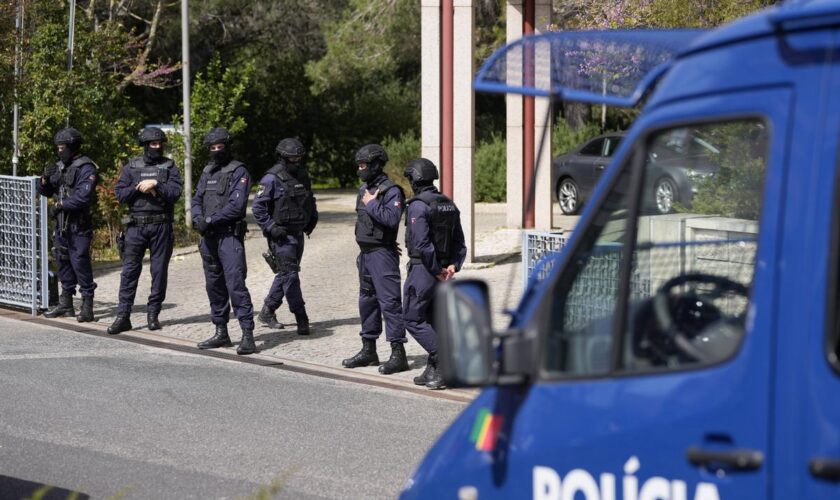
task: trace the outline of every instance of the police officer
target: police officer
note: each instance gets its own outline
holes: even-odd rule
[[[232,345],[228,334],[227,325],[232,305],[242,331],[242,340],[237,349],[237,354],[244,355],[256,352],[253,336],[253,308],[250,294],[245,283],[247,271],[244,244],[244,238],[247,227],[245,217],[248,197],[251,185],[249,174],[244,164],[232,159],[230,134],[223,128],[213,128],[204,137],[203,144],[209,148],[211,160],[202,172],[191,206],[194,228],[203,236],[199,243],[199,250],[203,261],[207,292],[211,308],[211,319],[215,326],[215,335],[197,345],[201,349],[210,349]]]
[[[160,330],[159,315],[166,293],[169,262],[174,244],[173,221],[174,204],[181,197],[182,183],[179,172],[173,161],[164,156],[164,144],[167,139],[165,133],[158,127],[146,127],[138,135],[139,145],[143,147],[143,155],[132,159],[123,167],[115,189],[116,198],[129,207],[126,232],[121,237],[121,255],[123,262],[116,319],[108,329],[108,334],[117,334],[132,329],[130,316],[142,267],[142,262],[146,249],[150,250],[151,289],[147,307],[147,321],[149,330]]]
[[[305,148],[301,142],[291,137],[279,141],[275,151],[279,160],[261,180],[252,208],[255,220],[268,240],[269,251],[265,256],[275,275],[272,285],[257,319],[272,328],[280,329],[284,326],[276,320],[275,311],[281,305],[283,297],[287,298],[289,309],[295,317],[298,335],[306,335],[310,333],[309,321],[301,291],[299,275],[300,264],[304,248],[304,233],[310,235],[318,221],[316,203],[311,188],[311,182],[304,165]]]
[[[403,344],[406,340],[401,303],[399,257],[400,253],[396,240],[405,199],[402,189],[387,177],[383,170],[388,158],[384,149],[378,144],[368,144],[359,149],[355,156],[359,176],[363,182],[357,195],[355,237],[361,251],[357,259],[360,284],[359,306],[361,322],[362,349],[353,357],[343,360],[343,367],[350,368],[380,364],[375,344],[382,331],[382,315],[386,324],[386,338],[392,349],[390,359],[379,368],[380,373],[389,374],[409,370]]]
[[[420,376],[414,378],[414,383],[434,389],[444,388],[443,378],[437,368],[437,336],[430,323],[433,291],[437,282],[450,279],[460,268],[466,256],[466,247],[458,209],[452,201],[435,188],[433,181],[438,178],[437,168],[431,161],[422,158],[410,161],[405,169],[404,174],[411,184],[414,195],[407,203],[405,240],[409,258],[409,271],[404,287],[404,302],[403,315],[407,329],[417,341],[429,354],[426,368]]]
[[[47,168],[38,185],[38,192],[43,196],[52,197],[54,201],[51,213],[56,222],[53,245],[53,252],[57,263],[62,289],[58,305],[46,312],[45,317],[73,316],[75,312],[72,299],[78,283],[82,299],[81,309],[76,321],[89,322],[94,320],[93,311],[94,290],[97,286],[93,279],[90,251],[93,230],[92,221],[92,207],[95,203],[95,188],[98,176],[96,163],[80,152],[83,140],[81,134],[75,128],[63,128],[55,136],[54,142],[57,146],[59,161]]]

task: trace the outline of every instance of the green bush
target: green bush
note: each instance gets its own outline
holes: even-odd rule
[[[476,147],[474,159],[475,170],[474,187],[474,197],[476,202],[501,202],[506,200],[506,142],[504,137],[500,134],[493,133],[488,141],[482,141]]]
[[[413,132],[406,132],[397,138],[389,137],[385,138],[381,144],[388,154],[389,160],[385,167],[385,171],[392,180],[403,188],[409,198],[412,194],[410,184],[403,175],[404,170],[409,161],[419,158],[421,154],[421,145],[420,138]]]
[[[576,130],[570,127],[565,120],[559,119],[554,124],[552,128],[552,135],[551,139],[552,145],[551,149],[553,157],[566,153],[575,148],[585,141],[601,134],[601,131],[598,125],[594,123],[588,123]]]

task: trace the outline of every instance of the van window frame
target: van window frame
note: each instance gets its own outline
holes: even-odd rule
[[[838,251],[840,251],[840,150],[838,150],[835,162],[835,176],[832,194],[831,234],[830,241],[827,284],[825,308],[826,314],[826,322],[824,340],[825,358],[835,375],[840,375],[840,314],[837,310],[840,293],[840,261],[838,261]]]
[[[535,314],[531,321],[539,323],[539,356],[535,373],[537,382],[555,382],[585,380],[597,380],[644,376],[661,376],[709,369],[731,362],[742,350],[747,331],[736,349],[730,356],[710,363],[685,364],[665,369],[627,370],[620,366],[627,321],[632,259],[626,258],[620,262],[618,292],[612,326],[610,352],[610,367],[607,372],[595,374],[571,374],[545,370],[547,349],[552,309],[550,305],[558,288],[573,261],[572,257],[578,253],[583,246],[593,244],[591,231],[567,247],[569,257],[564,267],[546,286],[547,293],[543,296]],[[623,162],[622,169],[630,168],[630,192],[627,200],[628,220],[622,242],[623,248],[630,249],[629,254],[636,250],[637,244],[638,222],[642,201],[646,154],[650,147],[654,136],[663,131],[681,127],[694,127],[752,120],[762,123],[767,130],[766,167],[774,160],[771,155],[775,141],[784,139],[776,137],[774,123],[770,116],[759,112],[712,115],[654,123],[640,133],[623,157],[613,159]],[[609,186],[601,192],[599,197],[592,201],[599,213],[606,198],[612,194],[623,177],[619,171],[610,180]],[[761,253],[762,218],[765,212],[766,174],[762,181],[759,221],[759,236],[756,246],[756,257]],[[840,247],[840,209],[838,209],[838,224],[835,233]],[[751,283],[748,301],[752,303],[754,290]],[[597,215],[590,218],[586,230],[594,224]],[[834,369],[840,374],[840,363]],[[840,324],[838,324],[838,340],[840,340]],[[758,269],[754,268],[753,282]],[[568,285],[562,288],[568,293]],[[641,150],[638,145],[645,146]]]

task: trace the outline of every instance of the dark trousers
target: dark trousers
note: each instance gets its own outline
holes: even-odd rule
[[[384,316],[386,327],[386,338],[388,342],[406,342],[405,329],[402,314],[400,280],[399,257],[396,251],[384,248],[379,248],[360,253],[357,259],[360,283],[359,307],[361,322],[361,336],[366,339],[376,339],[382,334],[382,317]]]
[[[92,236],[92,228],[70,224],[64,233],[54,232],[54,248],[58,270],[58,276],[62,286],[63,294],[75,295],[76,285],[79,285],[81,297],[92,297],[97,286],[93,279],[90,251]]]
[[[423,265],[412,264],[409,268],[408,275],[404,287],[404,302],[403,313],[406,329],[425,350],[430,353],[437,353],[437,335],[430,322],[432,318],[432,302],[434,291],[438,281]]]
[[[142,269],[142,262],[146,249],[150,250],[151,289],[147,305],[147,312],[160,312],[162,304],[165,299],[168,280],[168,267],[172,253],[174,242],[173,228],[171,223],[141,225],[132,224],[127,227],[125,237],[125,246],[119,293],[119,304],[117,310],[117,314],[126,314],[131,312],[134,302],[139,279]]]
[[[236,316],[243,330],[253,330],[254,326],[253,317],[253,307],[250,295],[245,283],[247,273],[247,269],[244,245],[242,241],[231,233],[218,235],[208,234],[199,241],[199,249],[203,259],[207,293],[211,309],[211,319],[214,324],[226,324],[229,319],[232,304]]]
[[[283,298],[286,298],[291,313],[294,314],[302,311],[305,305],[302,294],[299,276],[298,267],[301,261],[304,249],[304,238],[303,233],[291,233],[277,240],[272,240],[269,244],[272,252],[280,259],[284,269],[275,275],[270,289],[263,303],[272,310],[276,310],[282,303]]]

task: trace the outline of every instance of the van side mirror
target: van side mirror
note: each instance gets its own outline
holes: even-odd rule
[[[488,287],[482,280],[463,280],[442,282],[438,287],[434,301],[434,327],[438,335],[438,365],[447,384],[451,387],[476,387],[490,384],[493,374],[493,338]]]

